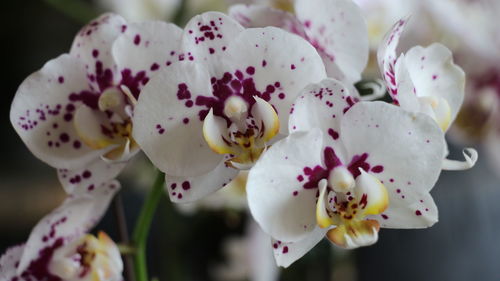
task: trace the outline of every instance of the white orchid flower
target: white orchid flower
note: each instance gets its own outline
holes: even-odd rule
[[[10,120],[18,134],[35,156],[53,167],[59,169],[60,177],[65,188],[70,191],[73,185],[87,182],[86,188],[90,188],[98,183],[112,179],[120,172],[127,160],[138,152],[139,148],[132,136],[132,124],[131,115],[140,91],[151,75],[166,64],[167,52],[178,44],[176,35],[180,35],[180,29],[173,25],[160,22],[149,22],[128,24],[122,17],[112,14],[105,14],[87,25],[76,36],[69,54],[64,54],[46,63],[41,70],[30,75],[19,87],[11,107]]]
[[[276,26],[298,35],[306,39],[317,49],[323,60],[327,70],[328,76],[343,81],[348,85],[359,81],[362,73],[367,64],[369,51],[368,32],[365,20],[359,7],[350,0],[296,0],[294,4],[295,15],[269,6],[261,5],[236,5],[230,8],[229,14],[246,27],[253,27]]]
[[[44,280],[83,281],[123,281],[122,275],[123,265],[117,246],[107,235],[101,232],[96,237],[86,233],[98,222],[105,212],[114,195],[120,188],[118,181],[110,181],[97,186],[91,191],[78,191],[68,197],[61,206],[46,216],[34,227],[26,244],[10,248],[0,259],[0,280],[13,281],[40,281]]]
[[[323,63],[314,48],[300,37],[273,27],[245,29],[231,18],[216,12],[210,12],[195,17],[186,25],[182,39],[182,52],[178,53],[180,61],[160,71],[144,88],[135,109],[133,120],[135,125],[133,136],[154,164],[166,174],[167,191],[173,202],[192,202],[209,194],[227,184],[242,170],[249,169],[278,133],[288,134],[287,127],[279,124],[287,124],[290,106],[301,89],[311,82],[316,82],[326,77]]]
[[[434,119],[445,133],[456,118],[464,99],[465,87],[465,74],[461,68],[454,63],[451,51],[442,44],[436,43],[426,47],[416,46],[398,57],[396,52],[400,38],[408,22],[408,17],[397,22],[383,40],[378,51],[378,60],[380,69],[394,103],[409,111],[425,113]],[[474,166],[477,160],[477,152],[471,148],[467,148],[464,152],[465,161],[461,162],[445,159],[443,163],[443,169],[452,170],[468,169]]]
[[[381,102],[357,102],[340,82],[328,78],[321,83],[308,86],[297,99],[292,109],[289,124],[291,135],[275,144],[267,151],[250,171],[247,183],[247,193],[251,212],[264,231],[276,239],[273,245],[278,265],[286,267],[306,253],[326,235],[329,240],[342,248],[354,248],[372,244],[377,241],[379,228],[423,228],[433,225],[437,220],[437,209],[429,192],[436,182],[441,171],[442,156],[445,150],[444,135],[435,122],[425,114],[408,112],[396,106]]]

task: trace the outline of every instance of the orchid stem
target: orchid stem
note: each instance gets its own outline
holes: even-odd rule
[[[157,207],[163,194],[164,174],[160,172],[158,173],[153,186],[145,202],[144,203],[135,227],[132,237],[133,244],[136,250],[134,260],[135,276],[137,281],[149,281],[148,276],[146,250],[147,240],[151,224]]]
[[[73,20],[79,23],[85,24],[98,15],[98,14],[93,8],[87,1],[77,0],[45,0],[45,4],[46,3]]]
[[[123,204],[123,199],[121,193],[118,193],[115,197],[113,204],[114,208],[115,218],[117,223],[120,240],[119,250],[123,257],[125,265],[125,272],[126,280],[131,281],[135,281],[135,278],[133,270],[133,261],[130,255],[135,252],[134,248],[130,246],[130,241],[128,233],[128,229]]]

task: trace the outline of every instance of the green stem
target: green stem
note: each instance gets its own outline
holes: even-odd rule
[[[88,23],[89,21],[98,16],[98,14],[93,8],[90,4],[85,1],[79,0],[45,0],[46,3],[67,16],[79,23],[84,24]]]
[[[158,173],[153,186],[143,206],[135,227],[132,237],[132,242],[136,249],[134,263],[135,273],[137,281],[149,281],[147,267],[146,248],[148,235],[155,211],[159,203],[164,191],[163,187],[164,183],[164,174],[160,172]]]

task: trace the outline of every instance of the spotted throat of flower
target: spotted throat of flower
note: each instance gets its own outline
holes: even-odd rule
[[[346,167],[341,165],[331,170],[327,178],[318,182],[319,194],[316,205],[316,216],[317,224],[322,228],[327,228],[334,227],[327,232],[327,236],[329,240],[340,247],[350,249],[373,244],[378,240],[378,233],[380,226],[377,221],[367,218],[367,216],[380,214],[387,209],[389,202],[388,193],[386,188],[377,178],[360,168],[361,174],[355,179],[352,174]]]
[[[119,87],[114,86],[108,88],[102,92],[98,99],[96,110],[86,106],[81,107],[76,111],[74,122],[77,133],[86,145],[96,150],[103,149],[107,152],[101,157],[106,161],[115,162],[125,161],[139,148],[132,136],[132,120],[131,120],[133,109],[137,102],[136,98],[132,94],[130,90],[124,84]]]
[[[266,148],[268,141],[272,139],[279,131],[279,121],[278,116],[272,105],[260,98],[255,96],[255,103],[250,104],[244,99],[237,95],[233,95],[226,100],[224,105],[223,116],[215,116],[211,108],[204,121],[203,128],[203,135],[210,148],[215,152],[219,154],[227,154],[231,156],[226,163],[235,168],[244,170],[252,167],[255,162]]]
[[[103,232],[99,232],[98,237],[88,234],[77,240],[67,246],[57,249],[54,254],[49,264],[49,271],[53,274],[64,280],[112,281],[113,280],[121,280],[121,275],[123,267],[119,251],[115,243]]]

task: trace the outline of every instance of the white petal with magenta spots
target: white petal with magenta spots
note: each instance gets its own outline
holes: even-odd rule
[[[153,75],[160,69],[168,66],[172,63],[178,61],[178,56],[180,48],[180,39],[182,35],[182,29],[173,24],[157,21],[148,21],[146,22],[129,24],[124,33],[119,36],[114,42],[112,48],[113,57],[116,62],[118,70],[121,75],[121,82],[129,87],[134,95],[138,95],[140,90],[144,85],[143,81],[145,81]]]
[[[175,66],[161,70],[147,85],[144,89],[135,108],[133,120],[134,127],[133,134],[134,138],[153,163],[161,170],[173,176],[195,176],[204,174],[214,169],[221,161],[223,157],[210,149],[203,136],[203,121],[210,108],[198,105],[200,100],[211,100],[211,94],[210,79],[206,70],[202,65],[189,62],[178,62]]]
[[[165,188],[172,202],[181,203],[189,203],[203,198],[230,183],[238,174],[239,170],[226,165],[225,161],[221,161],[215,169],[205,174],[193,177],[177,177],[166,175],[166,183]]]
[[[436,182],[441,171],[442,158],[445,148],[443,133],[434,121],[424,114],[407,112],[398,107],[382,102],[360,102],[347,112],[341,126],[341,137],[349,155],[364,159],[365,163],[361,166],[366,171],[370,171],[387,189],[389,196],[389,207],[379,221],[383,227],[414,228],[429,226],[431,221],[435,222],[437,215],[432,199],[428,193],[433,187]],[[399,219],[405,217],[406,221]]]
[[[452,54],[450,50],[444,46],[436,43],[426,48],[418,46],[409,50],[406,55],[406,64],[413,83],[415,87],[416,95],[420,97],[425,96],[440,98],[444,99],[448,104],[451,111],[451,123],[455,119],[462,104],[464,99],[465,83],[465,74],[462,69],[453,62]]]
[[[119,190],[120,184],[116,181],[111,181],[102,184],[96,188],[91,192],[73,195],[67,198],[61,206],[47,215],[34,227],[26,244],[24,252],[19,264],[18,273],[28,270],[31,263],[36,260],[45,257],[39,256],[46,252],[61,246],[80,237],[83,234],[89,231],[102,217],[115,193]]]
[[[286,268],[299,259],[311,250],[315,245],[321,241],[328,230],[317,227],[305,238],[295,242],[282,242],[275,240],[273,240],[274,255],[277,265]]]
[[[90,80],[95,90],[100,90],[104,92],[105,88],[117,81],[119,77],[116,74],[116,65],[112,53],[112,45],[116,38],[126,30],[127,26],[126,20],[117,14],[107,13],[92,21],[81,29],[73,41],[70,54],[82,61],[85,66],[90,77],[93,76]]]
[[[75,169],[85,166],[101,155],[102,151],[92,149],[85,145],[83,141],[78,135],[74,127],[74,114],[78,107],[84,104],[97,108],[98,95],[89,90],[84,67],[80,61],[68,55],[62,55],[57,58],[46,63],[40,71],[34,73],[24,80],[17,91],[11,107],[10,120],[19,135],[34,155],[55,168],[70,169]]]
[[[280,132],[286,134],[290,107],[293,102],[303,88],[310,83],[317,83],[326,77],[325,69],[321,59],[314,48],[305,40],[297,36],[273,27],[266,28],[251,28],[242,32],[232,41],[227,50],[227,56],[223,62],[226,70],[233,70],[236,76],[235,80],[241,80],[241,89],[246,97],[256,95],[273,105],[280,119]]]
[[[249,205],[252,215],[266,233],[279,240],[289,242],[297,241],[307,237],[316,225],[316,217],[315,213],[317,186],[310,187],[305,185],[308,179],[304,174],[305,167],[314,167],[321,164],[322,137],[320,130],[313,130],[307,133],[303,132],[295,133],[273,145],[260,159],[250,171],[247,183],[247,193]]]
[[[352,83],[359,81],[361,78],[361,74],[368,62],[368,57],[369,47],[367,26],[359,7],[350,0],[299,0],[295,2],[295,10],[298,18],[304,25],[308,39],[320,52],[324,52],[332,63],[336,64],[346,77],[346,81]]]

